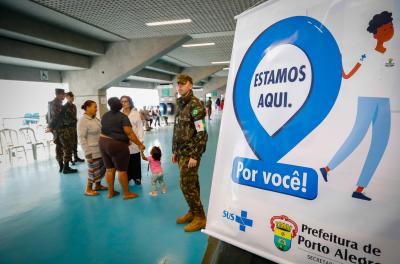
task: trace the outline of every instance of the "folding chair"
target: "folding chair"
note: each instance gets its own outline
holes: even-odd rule
[[[36,137],[35,132],[32,128],[28,127],[24,127],[26,128],[20,128],[19,131],[20,133],[24,139],[26,144],[32,146],[32,151],[34,160],[37,160],[37,147],[40,146],[42,146],[45,150],[45,146],[44,142],[39,142]]]
[[[3,147],[2,138],[0,135],[0,156],[4,156],[5,152],[5,148]],[[0,160],[0,163],[2,163],[2,160]]]
[[[5,149],[9,156],[9,160],[11,165],[12,165],[12,157],[16,156],[17,151],[18,152],[24,152],[25,158],[27,162],[27,159],[26,150],[24,146],[19,144],[18,132],[16,130],[12,129],[4,129],[0,130],[0,136],[3,137],[3,138],[2,142]]]

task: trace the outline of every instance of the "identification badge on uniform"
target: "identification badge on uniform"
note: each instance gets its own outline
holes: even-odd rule
[[[200,132],[205,131],[206,127],[205,120],[203,119],[199,120],[198,120],[194,122],[196,129],[197,132]]]
[[[195,117],[198,115],[198,111],[199,110],[195,109],[192,111],[192,116]]]

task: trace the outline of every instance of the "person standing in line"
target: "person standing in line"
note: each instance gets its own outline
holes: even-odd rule
[[[155,122],[156,118],[156,115],[154,107],[151,107],[150,110],[151,122],[154,123],[154,128],[156,128]]]
[[[167,111],[166,107],[167,108],[165,104],[164,103],[164,107],[163,107],[161,111],[160,109],[160,114],[163,118],[165,125],[167,126],[169,125],[168,120],[168,116]]]
[[[82,106],[82,108],[85,112],[78,122],[78,128],[79,140],[88,162],[88,177],[86,189],[84,194],[87,196],[96,196],[100,194],[96,191],[103,190],[108,190],[108,188],[102,185],[101,181],[104,177],[105,173],[105,169],[100,150],[99,145],[99,141],[101,129],[101,125],[100,120],[96,117],[97,107],[97,103],[91,100],[87,100]]]
[[[140,142],[144,143],[144,132],[142,120],[140,114],[134,107],[133,101],[132,101],[131,97],[127,96],[122,96],[120,100],[121,100],[122,108],[123,113],[128,117],[132,126],[132,129],[138,138]],[[140,151],[139,147],[135,144],[130,144],[129,147],[130,156],[128,168],[128,181],[133,180],[136,185],[141,185],[142,174],[141,171],[141,162]]]
[[[172,162],[179,164],[180,178],[180,186],[189,207],[189,211],[183,216],[176,219],[176,224],[190,223],[183,228],[187,232],[191,232],[200,230],[206,226],[206,217],[200,197],[200,188],[198,172],[201,156],[205,152],[208,135],[205,126],[205,120],[206,112],[204,107],[198,98],[194,96],[192,89],[193,83],[192,78],[187,75],[180,75],[177,79],[178,86],[177,91],[181,97],[177,99],[177,112],[175,117],[175,121],[173,133],[172,148]]]
[[[76,162],[84,162],[84,160],[80,158],[79,158],[77,149],[78,145],[77,121],[77,109],[75,104],[74,103],[74,95],[72,92],[70,92],[66,93],[66,95],[67,103],[63,106],[67,108],[66,114],[70,115],[70,119],[75,121],[74,124],[74,129],[72,128],[73,122],[71,125],[71,133],[73,133],[74,140],[73,141],[73,154],[72,165],[75,165]]]
[[[69,163],[72,158],[72,151],[71,138],[72,136],[69,132],[69,130],[64,124],[65,115],[64,110],[62,103],[65,98],[65,93],[64,89],[55,89],[56,94],[56,98],[49,103],[48,108],[48,112],[47,116],[48,126],[45,132],[49,132],[53,133],[54,141],[56,145],[56,158],[58,162],[59,166],[59,172],[63,172],[64,174],[75,173],[78,171],[69,167]]]
[[[211,98],[209,98],[206,103],[206,105],[208,116],[208,120],[211,120],[212,107],[212,103]]]
[[[153,117],[153,111],[151,106],[147,111],[146,109],[146,118],[149,123],[149,128],[152,129]]]
[[[132,199],[138,197],[138,195],[129,191],[128,178],[127,171],[129,163],[129,147],[130,141],[139,146],[140,151],[146,148],[133,131],[129,119],[125,114],[121,113],[122,105],[119,98],[115,97],[111,97],[108,101],[108,104],[111,110],[105,113],[102,118],[101,123],[102,127],[99,142],[100,150],[102,154],[103,161],[106,167],[106,178],[109,190],[108,197],[110,199],[119,194],[119,193],[114,190],[114,185],[116,170],[119,174],[119,181],[123,191],[123,200]]]
[[[217,98],[215,102],[215,110],[218,111],[220,110],[220,102],[221,104],[220,98]]]
[[[139,111],[140,117],[142,121],[142,125],[146,131],[147,131],[146,121],[147,123],[144,109],[140,109]]]
[[[152,129],[149,125],[148,120],[149,122],[148,115],[148,109],[147,111],[146,106],[143,106],[143,108],[140,112],[141,117],[143,124],[143,125],[146,131],[148,131]]]
[[[154,125],[156,127],[158,123],[159,128],[160,126],[161,128],[160,121],[161,113],[158,105],[155,110],[153,110],[155,120]]]

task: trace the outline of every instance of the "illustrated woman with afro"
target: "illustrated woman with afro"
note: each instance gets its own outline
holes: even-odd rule
[[[371,199],[362,191],[367,187],[379,164],[388,143],[391,123],[390,108],[390,102],[388,97],[358,97],[357,115],[354,126],[350,134],[326,167],[320,168],[323,178],[327,183],[328,179],[328,173],[333,170],[338,166],[355,150],[367,133],[371,124],[372,126],[372,136],[371,143],[366,160],[358,180],[356,188],[352,194],[353,198],[370,201]],[[374,15],[366,30],[371,33],[376,41],[376,45],[373,51],[368,54],[363,54],[358,62],[347,75],[344,70],[342,75],[344,79],[350,79],[360,68],[368,66],[368,73],[377,78],[379,73],[384,72],[385,68],[393,65],[384,63],[386,57],[384,55],[386,51],[385,43],[392,39],[394,32],[392,13],[385,11],[381,13]],[[366,87],[375,89],[377,94],[382,93],[379,87]],[[389,72],[384,73],[393,74],[393,71]]]

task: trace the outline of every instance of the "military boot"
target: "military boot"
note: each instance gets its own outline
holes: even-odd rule
[[[194,217],[193,213],[189,211],[188,213],[187,213],[183,216],[177,218],[176,221],[177,224],[182,224],[187,223],[192,221]]]
[[[189,224],[184,227],[184,231],[187,232],[191,232],[198,231],[206,227],[206,220],[205,216],[195,216],[194,218]]]
[[[85,162],[85,160],[80,158],[77,156],[75,156],[74,162]]]
[[[63,169],[63,173],[66,174],[75,173],[79,171],[77,169],[73,169],[69,167],[69,162],[66,162],[64,165]]]
[[[61,173],[63,170],[64,166],[63,161],[58,161],[59,167],[59,172]]]

